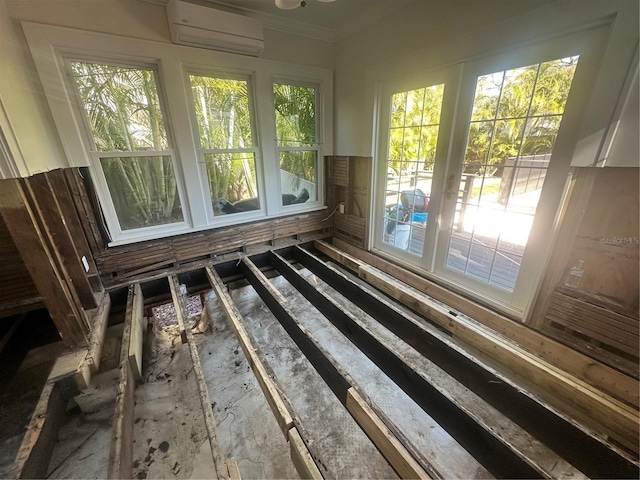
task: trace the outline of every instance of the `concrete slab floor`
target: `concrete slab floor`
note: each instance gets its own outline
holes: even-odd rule
[[[236,458],[242,479],[275,478],[282,479],[299,477],[290,458],[289,446],[277,423],[234,333],[219,306],[216,295],[211,292],[206,295],[205,300],[212,324],[212,334],[195,336],[217,426],[217,437],[220,448],[226,456]]]
[[[292,286],[282,277],[276,277],[270,280],[276,288],[289,300],[289,305],[301,323],[345,369],[365,394],[371,398],[400,429],[419,451],[436,465],[439,472],[444,478],[492,478],[491,474],[483,467],[436,422],[372,362]],[[365,323],[370,331],[374,331],[388,340],[402,351],[416,354],[413,349],[334,290],[306,269],[299,272],[321,291],[326,291],[345,309]],[[418,360],[423,361],[421,356],[412,355]]]
[[[215,471],[188,346],[181,344],[177,326],[169,326],[161,328],[154,324],[150,340],[152,347],[150,355],[145,358],[146,366],[143,366],[143,381],[135,391],[133,458],[133,478],[178,478],[183,479],[196,478],[216,478]]]
[[[105,477],[108,465],[112,426],[112,416],[103,410],[94,414],[71,416],[59,432],[57,443],[49,465],[47,478],[62,479],[76,478],[91,479],[100,479]]]
[[[280,384],[290,398],[294,408],[308,434],[307,438],[310,450],[317,455],[321,472],[328,478],[397,478],[397,475],[353,419],[266,306],[259,298],[251,286],[231,291],[232,296],[250,331],[263,351]]]

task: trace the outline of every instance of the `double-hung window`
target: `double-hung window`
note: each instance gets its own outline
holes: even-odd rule
[[[331,152],[332,86],[333,72],[328,69],[187,47],[64,28],[26,23],[24,29],[70,167],[89,166],[111,241],[111,246],[187,233],[325,208],[321,158]]]
[[[280,184],[283,206],[318,200],[319,153],[317,103],[317,87],[278,82],[273,84],[273,88],[276,134],[276,147],[280,173]]]
[[[70,61],[69,65],[75,87],[81,100],[90,133],[87,137],[90,155],[98,181],[109,194],[102,199],[112,207],[105,210],[110,224],[116,228],[115,236],[124,231],[184,223],[181,195],[175,165],[175,155],[171,145],[171,136],[167,129],[157,78],[157,71],[153,68],[132,67],[95,63],[84,61]]]
[[[249,79],[242,79],[193,74],[189,77],[198,132],[199,150],[199,162],[202,166],[201,175],[204,180],[204,188],[211,202],[207,205],[210,217],[248,212],[263,208],[257,180],[260,169],[257,165],[257,149],[253,111],[253,104]]]

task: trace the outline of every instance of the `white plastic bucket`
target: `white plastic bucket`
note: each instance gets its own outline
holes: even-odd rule
[[[406,224],[397,224],[395,228],[394,239],[394,246],[401,249],[406,250],[408,249],[410,232],[410,225]]]

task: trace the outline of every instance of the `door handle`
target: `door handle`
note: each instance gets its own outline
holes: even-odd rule
[[[448,199],[449,197],[450,199],[453,194],[457,197],[458,193],[457,188],[455,191],[454,188],[454,184],[456,176],[455,174],[450,174],[447,180],[446,191]]]

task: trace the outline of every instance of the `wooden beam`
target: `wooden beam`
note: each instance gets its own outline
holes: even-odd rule
[[[287,439],[290,429],[295,425],[292,416],[283,398],[283,394],[277,386],[272,375],[268,373],[264,363],[262,362],[259,348],[245,327],[241,315],[227,291],[217,272],[212,267],[207,267],[206,271],[211,285],[217,296],[221,306],[225,313],[228,321],[236,335],[247,360],[252,369],[270,407],[283,434]]]
[[[278,301],[279,293],[254,263],[246,257],[242,263],[242,269],[254,288],[299,348],[342,404],[346,407],[349,388],[359,390],[357,384],[330,354],[325,350],[317,339],[303,327],[287,305],[282,304]],[[371,409],[378,422],[386,424],[391,432],[398,437],[397,445],[403,445],[406,452],[410,451],[416,462],[428,463],[423,457],[400,432],[397,426],[387,418],[382,419],[382,414],[379,408],[372,404]],[[387,444],[380,446],[375,442],[381,439],[378,437],[369,437],[394,469],[396,465],[392,463],[404,455],[399,453],[387,456],[389,452]],[[274,254],[274,266],[290,281],[290,277],[277,259],[278,255]],[[347,409],[354,419],[358,421],[353,412]],[[424,473],[424,478],[429,478],[428,474]],[[403,463],[398,466],[404,468]]]
[[[88,248],[81,254],[75,243],[82,243],[84,236],[82,231],[75,231],[73,236],[69,229],[76,226],[70,214],[76,212],[64,212],[61,207],[61,200],[65,207],[69,207],[64,201],[69,194],[64,181],[60,182],[54,173],[47,172],[23,179],[32,199],[33,208],[37,213],[50,244],[51,250],[56,260],[73,296],[77,300],[79,307],[88,310],[98,307],[95,302],[94,293],[87,277],[87,272],[81,260],[84,254],[86,262],[93,261],[86,258],[89,253]],[[51,179],[55,180],[52,185]]]
[[[227,478],[230,480],[241,480],[241,476],[237,462],[234,458],[229,458],[226,460]]]
[[[134,284],[134,290],[133,309],[131,320],[131,331],[128,356],[130,364],[130,371],[133,379],[137,382],[142,382],[143,362],[143,348],[144,336],[147,326],[146,318],[144,316],[144,300],[141,288],[139,284]]]
[[[79,391],[88,388],[91,378],[91,372],[85,361],[87,353],[87,349],[80,349],[62,355],[58,357],[53,366],[49,375],[48,380],[50,382],[60,383],[70,378],[74,381],[76,386]]]
[[[91,330],[91,334],[88,351],[86,358],[86,363],[93,374],[99,370],[102,351],[109,319],[111,303],[110,293],[104,292],[98,307],[95,312]]]
[[[582,381],[567,374],[556,367],[535,356],[516,345],[506,342],[493,332],[451,314],[449,310],[408,286],[371,267],[362,266],[358,272],[362,279],[450,331],[454,337],[473,347],[482,354],[496,361],[516,376],[534,384],[539,387],[537,393],[552,404],[556,403],[557,395],[572,408],[570,414],[588,425],[593,425],[594,419],[604,427],[608,433],[638,453],[638,429],[639,419],[637,411],[617,400],[601,392]]]
[[[337,328],[429,415],[438,423],[494,475],[510,477],[545,475],[552,476],[548,468],[559,464],[562,470],[576,476],[582,476],[578,470],[565,462],[512,421],[504,416],[435,365],[418,364],[407,358],[395,344],[378,335],[326,292],[308,281],[282,257],[274,252],[273,263],[283,276]],[[426,463],[432,472],[441,477],[440,459],[428,458]],[[347,291],[334,287],[352,301],[359,295],[364,298],[364,292]],[[385,325],[389,329],[391,323],[408,324],[401,316],[397,316]],[[434,338],[424,344],[432,346]],[[364,307],[363,302],[358,302],[357,306]],[[384,305],[376,304],[380,308]]]
[[[428,475],[418,462],[411,456],[405,447],[378,417],[371,408],[354,388],[349,388],[347,398],[347,408],[363,429],[376,445],[387,459],[401,478],[420,479],[429,479],[433,477]]]
[[[228,475],[227,466],[217,438],[215,418],[213,414],[212,405],[197,348],[191,330],[187,324],[188,317],[186,301],[186,295],[182,292],[176,276],[172,275],[168,278],[174,305],[179,324],[182,320],[182,325],[186,325],[185,332],[190,355],[192,361],[194,373],[207,432],[213,460],[216,471],[217,478],[224,478]]]
[[[461,312],[514,342],[524,349],[541,358],[559,369],[636,408],[640,405],[640,391],[636,380],[581,353],[568,348],[564,345],[523,325],[493,312],[435,284],[434,283],[380,257],[352,246],[335,238],[334,246],[322,241],[316,241],[315,246],[319,251],[358,274],[361,265],[370,265],[390,275],[396,279],[448,305],[456,311]]]
[[[134,314],[134,298],[136,286],[132,285],[128,290],[124,327],[119,361],[120,379],[117,389],[108,467],[107,478],[112,479],[127,479],[132,478],[133,466],[133,449],[134,409],[135,405],[134,398],[135,381],[132,377],[129,358],[129,350],[131,338],[132,321]]]
[[[30,206],[24,190],[17,179],[6,179],[0,181],[0,212],[14,240],[15,244],[52,319],[65,343],[71,347],[86,346],[88,339],[88,327],[83,310],[78,307],[50,249],[45,238],[45,234],[40,227],[35,213]]]
[[[516,450],[527,451],[529,462],[533,465],[539,464],[539,471],[556,478],[565,467],[563,460],[557,459],[556,454],[570,462],[583,471],[598,476],[604,475],[616,468],[622,477],[634,469],[628,460],[618,455],[591,434],[579,429],[540,401],[536,395],[530,393],[512,379],[481,360],[479,355],[473,355],[436,328],[427,328],[427,323],[411,317],[371,287],[366,288],[304,249],[298,248],[294,252],[296,260],[424,356],[454,377],[466,387],[527,432],[526,436],[511,432],[507,424],[497,429],[499,419],[489,412],[481,413],[470,396],[453,384],[441,384],[441,391],[463,409],[473,413],[489,430],[493,430]],[[557,453],[549,455],[538,443],[543,444]],[[530,442],[526,438],[528,433],[536,439]],[[437,386],[439,375],[431,383]]]
[[[323,480],[324,478],[315,463],[307,447],[295,426],[288,431],[288,440],[290,444],[290,453],[292,461],[301,479]]]
[[[516,377],[539,387],[539,395],[551,404],[557,405],[559,397],[564,404],[569,406],[571,414],[587,425],[592,425],[600,426],[600,437],[606,441],[607,434],[630,449],[637,451],[637,434],[638,416],[636,411],[619,401],[599,391],[518,347],[506,341],[491,331],[463,319],[409,286],[404,284],[372,267],[362,263],[356,272],[364,280],[450,331],[454,336],[510,370]],[[326,252],[331,250],[321,245]]]
[[[66,399],[62,396],[55,382],[47,382],[44,387],[32,416],[8,477],[13,479],[24,478],[46,478],[49,463],[57,438],[59,429],[65,418]]]

